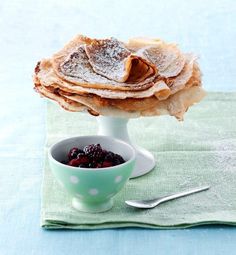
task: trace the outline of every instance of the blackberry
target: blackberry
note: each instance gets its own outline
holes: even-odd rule
[[[68,154],[68,161],[66,162],[61,162],[63,163],[75,167],[92,168],[110,167],[115,166],[124,163],[125,161],[122,156],[121,156],[110,151],[103,150],[100,144],[91,144],[86,146],[85,146],[83,150],[79,149],[75,147],[70,150]]]
[[[68,154],[68,158],[69,160],[76,159],[79,152],[79,149],[75,147],[71,149],[70,150]]]
[[[88,164],[84,163],[80,164],[78,167],[84,168],[88,168]]]
[[[115,154],[112,163],[113,161],[113,165],[117,165],[121,164],[125,162],[123,158],[123,157],[118,154]]]
[[[96,168],[101,168],[102,167],[102,163],[97,163],[96,166]]]
[[[109,151],[108,151],[104,158],[104,161],[113,161],[115,154],[113,152]]]
[[[107,151],[103,149],[102,152],[101,161],[104,161],[105,157],[106,156],[108,152]]]
[[[80,163],[81,164],[85,164],[89,163],[89,159],[88,156],[83,153],[79,153],[77,156],[78,163],[79,161]]]
[[[94,161],[96,161],[102,158],[103,154],[103,152],[102,148],[100,144],[93,144],[85,146],[83,150],[88,157]]]
[[[113,165],[117,165],[121,164],[125,162],[123,158],[123,157],[118,154],[112,153],[114,152],[109,151],[106,156],[105,155],[104,161],[107,161],[112,162]]]
[[[94,162],[90,162],[88,165],[88,168],[96,168],[97,166],[98,165]]]
[[[82,164],[87,164],[89,163],[89,159],[88,156],[87,156],[83,153],[84,154],[80,153],[77,155],[77,158],[71,159],[68,164],[68,165],[77,167],[81,165]]]

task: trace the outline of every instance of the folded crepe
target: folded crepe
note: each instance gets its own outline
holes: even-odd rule
[[[65,109],[71,111],[87,111],[94,116],[101,115],[124,117],[133,118],[131,117],[148,116],[167,114],[172,115],[181,120],[188,107],[202,99],[205,93],[201,87],[201,73],[196,58],[191,54],[183,54],[175,44],[168,44],[160,40],[154,39],[138,38],[130,39],[128,43],[123,43],[114,38],[99,40],[78,35],[61,50],[50,58],[41,60],[36,66],[34,76],[35,90],[40,94],[57,102]]]
[[[60,88],[67,92],[82,94],[87,94],[91,93],[106,98],[122,99],[127,98],[143,98],[148,97],[154,95],[158,98],[164,98],[170,95],[170,89],[165,82],[161,80],[157,80],[151,87],[145,90],[138,90],[130,91],[106,89],[101,89],[90,87],[85,87],[73,84],[64,80],[57,76],[57,75],[53,68],[52,61],[49,59],[44,59],[38,64],[37,69],[38,70],[34,78],[38,80],[44,87],[51,86],[56,88]]]
[[[183,68],[185,64],[185,55],[181,53],[177,46],[174,44],[168,44],[160,40],[155,40],[140,38],[134,38],[129,40],[127,47],[131,48],[139,56],[140,56],[154,64],[158,70],[158,74],[165,78],[177,76]]]
[[[92,88],[117,90],[142,90],[151,87],[157,71],[155,66],[153,64],[138,56],[132,55],[130,51],[120,42],[114,38],[103,40],[89,40],[83,36],[77,36],[59,52],[52,57],[52,61],[53,69],[60,78],[75,85]]]

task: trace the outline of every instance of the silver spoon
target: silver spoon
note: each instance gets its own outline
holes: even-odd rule
[[[171,200],[185,196],[195,193],[207,190],[211,187],[209,186],[203,186],[205,187],[201,187],[186,191],[181,192],[174,194],[168,195],[163,197],[155,198],[157,199],[145,200],[129,200],[125,201],[126,204],[133,207],[145,209],[153,208],[162,203]]]

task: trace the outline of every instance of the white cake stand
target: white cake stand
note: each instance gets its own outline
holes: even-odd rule
[[[97,119],[99,128],[98,131],[98,135],[104,135],[113,137],[124,141],[128,143],[135,149],[136,153],[136,163],[135,168],[131,176],[131,178],[133,178],[141,176],[151,171],[155,166],[155,161],[154,157],[150,152],[145,149],[138,146],[131,142],[128,132],[127,128],[127,124],[129,120],[129,119],[125,118],[121,118],[104,116],[98,116]]]

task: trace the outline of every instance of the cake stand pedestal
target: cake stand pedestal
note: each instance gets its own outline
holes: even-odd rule
[[[127,124],[129,120],[130,119],[124,118],[111,117],[103,116],[98,116],[97,119],[99,129],[98,130],[98,135],[104,135],[113,137],[122,140],[127,143],[128,143],[135,149],[136,153],[136,162],[135,167],[131,176],[131,178],[133,178],[141,176],[151,171],[155,166],[155,160],[153,155],[148,151],[147,150],[136,145],[130,140],[127,128]]]

